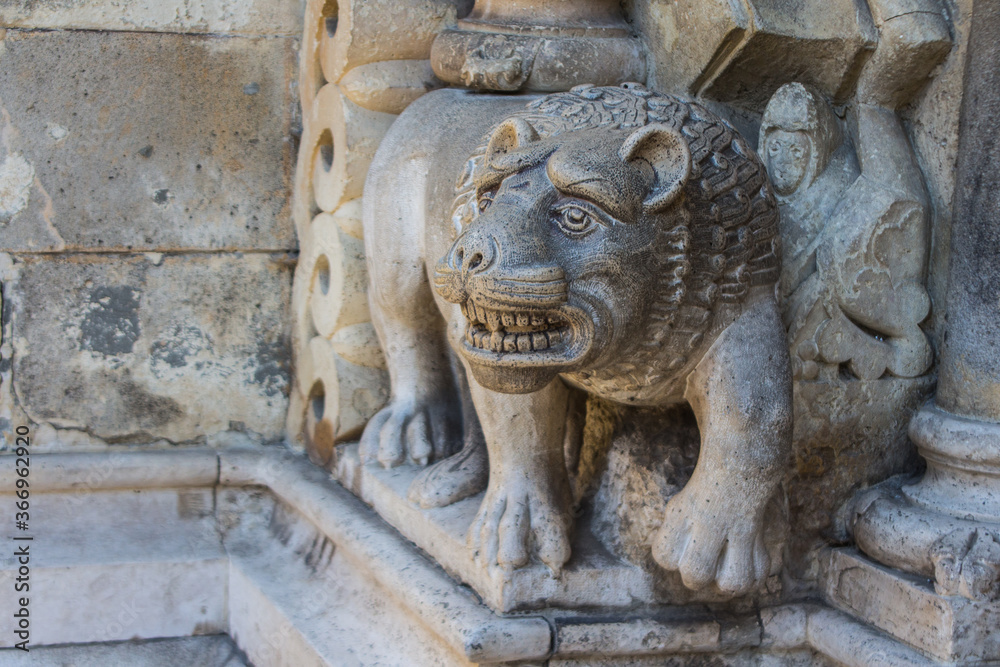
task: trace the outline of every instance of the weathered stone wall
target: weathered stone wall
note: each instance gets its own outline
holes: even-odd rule
[[[12,434],[12,425],[35,424],[35,444],[50,450],[98,448],[113,444],[148,444],[267,442],[283,439],[290,380],[291,281],[297,243],[291,217],[291,188],[300,122],[296,66],[304,2],[279,0],[57,1],[16,0],[0,4],[0,277],[3,299],[0,357],[0,434]]]

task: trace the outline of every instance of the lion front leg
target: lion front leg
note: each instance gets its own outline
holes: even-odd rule
[[[771,568],[763,537],[766,508],[780,482],[790,448],[792,429],[791,378],[784,332],[773,295],[761,295],[748,304],[743,314],[720,335],[689,379],[685,396],[694,410],[701,434],[701,449],[696,469],[686,487],[668,502],[664,523],[653,539],[653,555],[659,566],[679,572],[686,587],[697,590],[715,582],[720,590],[732,594],[747,593],[763,583]]]
[[[570,406],[569,391],[561,380],[557,379],[541,390],[528,394],[503,394],[485,389],[472,380],[472,394],[485,436],[489,455],[489,481],[485,496],[468,535],[468,542],[478,563],[487,568],[497,566],[507,570],[523,567],[535,556],[558,575],[570,555],[571,505],[570,489],[563,451],[568,411]]]

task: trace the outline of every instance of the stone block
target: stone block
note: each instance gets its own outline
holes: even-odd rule
[[[907,379],[887,377],[872,381],[795,381],[794,386],[794,404],[793,471],[788,481],[788,503],[793,533],[798,536],[789,549],[793,568],[802,568],[808,560],[803,556],[820,541],[820,537],[842,539],[833,509],[840,507],[859,489],[912,469],[916,462],[916,451],[907,436],[908,421],[932,391],[933,377]]]
[[[698,91],[712,62],[725,57],[740,43],[749,27],[749,17],[744,3],[727,0],[678,0],[670,3],[650,2],[634,3],[633,18],[639,25],[651,55],[650,84],[661,90],[685,93]]]
[[[968,600],[962,597],[937,595],[928,579],[900,572],[875,563],[853,549],[836,549],[827,552],[824,567],[824,593],[831,604],[898,639],[941,661],[962,664],[1000,659],[1000,634],[995,629],[1000,626],[1000,604]],[[902,662],[887,664],[913,664]]]
[[[798,81],[815,86],[831,97],[841,98],[850,92],[860,66],[877,42],[878,35],[867,8],[859,9],[856,0],[811,0],[791,2],[787,0],[750,0],[743,2],[682,0],[674,3],[643,3],[636,13],[652,55],[653,78],[657,86],[665,90],[700,95],[761,112],[771,94],[784,83]]]
[[[280,503],[264,510],[270,517],[269,524],[253,531],[239,530],[228,536],[227,544],[232,560],[229,589],[229,631],[254,664],[296,667],[359,664],[469,666],[473,665],[429,629],[393,596],[401,591],[388,590],[372,579],[365,562],[352,559],[296,510]],[[239,491],[227,491],[227,495],[241,495]]]
[[[223,633],[227,625],[226,597],[228,562],[215,523],[212,488],[188,490],[123,490],[106,492],[33,494],[31,500],[31,530],[36,539],[29,543],[31,638],[33,646]],[[8,647],[16,643],[13,594],[0,601],[0,646]],[[10,591],[19,565],[12,549],[0,558],[0,583]],[[12,503],[13,495],[2,496],[3,501]]]
[[[700,92],[708,97],[758,111],[762,110],[773,92],[785,83],[796,81],[815,86],[834,99],[842,99],[849,94],[860,66],[877,42],[877,32],[867,11],[860,11],[855,0],[752,0],[748,3],[752,27],[730,57],[722,59],[704,77]]]
[[[0,89],[3,93],[0,121],[0,188],[12,192],[0,209],[1,249],[16,252],[76,250],[284,249],[295,248],[289,203],[294,155],[290,135],[293,107],[294,40],[289,39],[199,37],[173,34],[9,31],[0,44]]]
[[[356,444],[338,446],[334,477],[375,509],[383,519],[424,550],[454,577],[469,584],[488,605],[501,612],[549,606],[556,607],[626,608],[640,603],[663,602],[657,597],[681,591],[656,591],[651,577],[643,570],[620,560],[606,550],[583,525],[579,526],[573,545],[573,558],[558,578],[540,562],[528,568],[506,572],[498,568],[488,571],[475,565],[466,541],[466,533],[482,500],[481,494],[467,498],[446,507],[424,510],[407,500],[409,486],[423,468],[409,464],[385,470],[378,463],[361,464]]]
[[[299,31],[302,20],[301,2],[278,0],[252,0],[235,4],[226,0],[135,0],[124,3],[113,0],[5,0],[0,6],[0,26],[27,28],[107,30],[124,31],[157,31],[191,33],[227,33],[273,35],[294,35]]]
[[[175,667],[179,665],[201,665],[217,667],[247,667],[237,648],[229,637],[222,635],[201,637],[190,637],[105,644],[95,644],[48,647],[32,646],[30,650],[36,665],[72,665],[76,667],[106,667],[110,665],[141,665],[145,667]],[[0,667],[19,667],[24,664],[24,653],[15,649],[0,650]]]
[[[63,257],[27,256],[15,264],[19,278],[11,286],[15,394],[20,406],[34,422],[49,422],[60,428],[80,429],[111,442],[192,441],[229,430],[244,431],[257,439],[272,440],[281,436],[289,384],[287,310],[291,290],[289,269],[283,255],[252,254],[227,256],[193,255],[72,255]]]

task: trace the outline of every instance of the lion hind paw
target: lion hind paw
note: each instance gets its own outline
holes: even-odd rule
[[[376,460],[385,468],[397,467],[408,460],[424,466],[448,453],[451,433],[454,429],[444,409],[436,409],[434,405],[412,402],[394,401],[374,416],[366,427],[361,439],[360,450],[364,462]]]
[[[450,457],[432,465],[415,478],[408,489],[408,499],[423,509],[428,509],[447,506],[481,491],[487,486],[489,467],[485,446],[477,446],[473,445]]]

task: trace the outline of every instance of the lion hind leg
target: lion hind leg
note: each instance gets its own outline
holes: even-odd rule
[[[478,493],[486,488],[489,471],[489,464],[485,437],[473,404],[464,368],[458,368],[458,375],[462,398],[464,433],[462,451],[434,464],[424,471],[411,483],[408,493],[409,500],[424,509],[446,506]]]
[[[450,454],[459,440],[460,418],[455,409],[458,401],[445,334],[444,321],[437,308],[427,276],[423,257],[425,164],[419,160],[409,159],[404,153],[402,157],[379,155],[373,165],[366,185],[363,216],[370,289],[369,294],[372,319],[384,352],[391,382],[390,403],[370,421],[362,436],[361,451],[364,460],[378,460],[383,466],[390,467],[409,461],[423,465]]]

